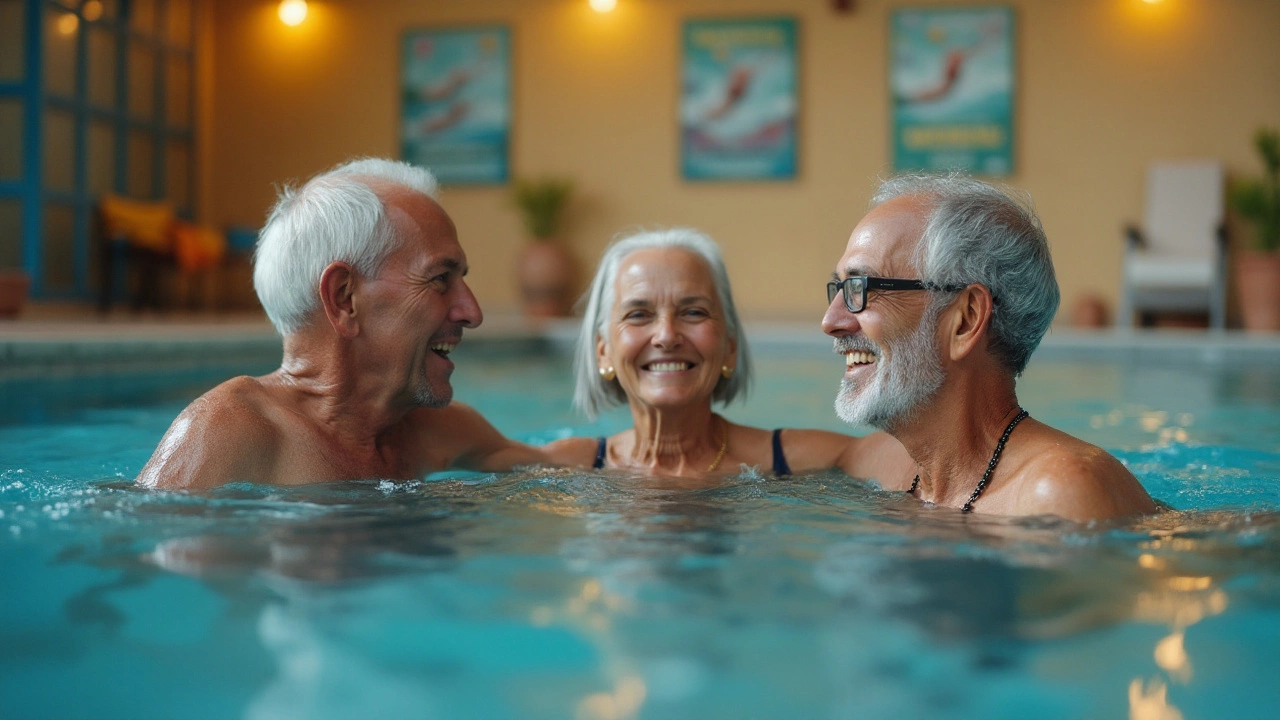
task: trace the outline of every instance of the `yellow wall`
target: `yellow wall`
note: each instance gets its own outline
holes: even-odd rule
[[[747,318],[799,318],[816,322],[822,311],[822,288],[878,176],[889,168],[889,111],[886,100],[887,26],[894,1],[857,0],[851,14],[835,14],[827,0],[620,0],[613,14],[597,15],[581,0],[311,0],[308,20],[297,29],[283,26],[269,0],[217,0],[214,9],[207,215],[218,223],[259,224],[273,197],[272,183],[302,177],[354,155],[396,155],[400,35],[408,28],[501,22],[513,27],[515,109],[512,168],[519,175],[559,174],[575,179],[580,190],[566,238],[589,267],[613,234],[632,225],[693,225],[708,232],[723,245],[741,310]],[[1083,293],[1098,292],[1113,304],[1119,292],[1122,224],[1141,219],[1144,169],[1154,159],[1217,156],[1233,174],[1259,172],[1249,138],[1259,124],[1280,125],[1280,1],[1265,0],[1011,0],[1017,15],[1017,172],[1006,181],[1033,193],[1051,241],[1067,312]],[[788,14],[800,21],[801,89],[800,174],[795,182],[690,184],[679,179],[677,117],[681,21],[688,17]],[[504,188],[449,188],[443,197],[472,263],[472,283],[486,312],[514,311],[512,268],[523,237]]]

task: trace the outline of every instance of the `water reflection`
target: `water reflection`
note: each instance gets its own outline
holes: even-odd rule
[[[428,509],[407,493],[388,495],[353,488],[319,488],[281,493],[233,486],[213,494],[213,507],[230,516],[247,514],[258,519],[247,527],[241,521],[210,527],[210,533],[164,539],[142,558],[171,572],[221,581],[268,575],[321,584],[336,584],[413,570],[446,570],[457,553],[456,540],[474,525],[475,519],[464,504],[453,503],[452,512],[442,513],[439,508]],[[291,503],[303,503],[313,511],[300,518],[289,512]],[[282,517],[271,517],[274,509],[283,510]]]
[[[1128,689],[1129,711],[1130,720],[1182,720],[1183,715],[1177,708],[1169,704],[1167,697],[1167,686],[1160,679],[1154,679],[1147,682],[1140,678],[1135,678],[1130,684]]]
[[[224,601],[203,612],[221,623],[245,623],[265,669],[247,713],[250,717],[326,716],[364,708],[391,716],[410,706],[442,716],[586,717],[996,716],[1011,687],[1036,702],[1027,712],[1048,717],[1113,716],[1126,707],[1134,718],[1170,718],[1198,712],[1192,700],[1223,689],[1205,639],[1238,650],[1260,668],[1271,667],[1256,642],[1209,618],[1280,606],[1280,522],[1276,513],[1169,513],[1132,524],[1086,526],[1056,520],[991,518],[932,508],[836,474],[815,474],[779,481],[748,473],[706,486],[617,475],[535,471],[498,476],[452,477],[415,484],[371,483],[296,489],[233,486],[206,497],[137,492],[119,485],[93,496],[96,505],[58,510],[59,496],[21,487],[23,504],[49,504],[46,522],[79,530],[97,523],[90,542],[65,544],[56,561],[64,566],[91,565],[106,577],[63,594],[65,617],[115,634],[137,633],[167,601],[165,577]],[[1062,703],[1063,693],[1091,698],[1085,707]],[[217,637],[193,643],[196,653],[218,648]],[[218,624],[200,618],[196,639]]]

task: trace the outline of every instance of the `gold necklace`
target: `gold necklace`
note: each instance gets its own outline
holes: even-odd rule
[[[719,467],[725,455],[727,450],[728,430],[726,426],[722,439],[722,443],[717,455],[713,462],[708,467],[706,472],[713,472]]]

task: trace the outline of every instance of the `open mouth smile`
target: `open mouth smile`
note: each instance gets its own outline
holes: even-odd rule
[[[859,366],[871,365],[876,363],[878,359],[877,355],[873,353],[864,351],[853,351],[845,354],[846,364],[846,368],[849,369]]]
[[[447,357],[457,346],[457,342],[438,342],[430,345],[429,349],[443,357]]]
[[[680,372],[694,368],[693,363],[682,361],[659,361],[642,365],[641,368],[647,372],[658,373]]]

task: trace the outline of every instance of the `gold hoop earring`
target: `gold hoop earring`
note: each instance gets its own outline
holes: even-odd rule
[[[722,375],[725,379],[729,379],[734,375],[735,369],[726,365],[722,366]]]
[[[611,366],[607,368],[602,368],[598,370],[600,377],[606,382],[612,382],[616,377],[616,370]]]

